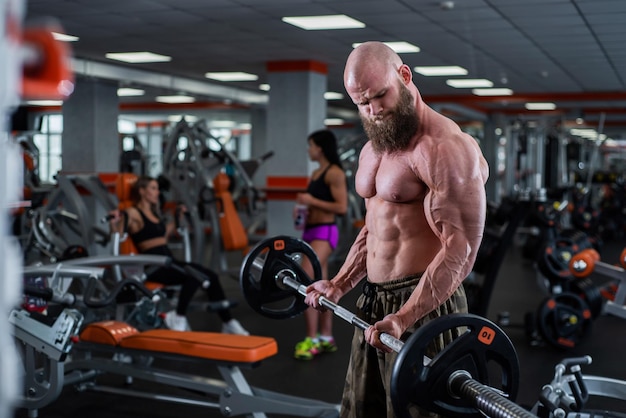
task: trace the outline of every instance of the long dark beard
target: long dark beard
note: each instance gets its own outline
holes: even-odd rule
[[[361,116],[362,123],[366,134],[372,143],[373,148],[377,152],[385,152],[390,153],[405,150],[419,128],[419,118],[415,112],[413,104],[413,98],[409,91],[406,87],[401,86],[400,93],[400,98],[395,108],[391,110],[389,119],[382,124],[378,124],[374,121]]]

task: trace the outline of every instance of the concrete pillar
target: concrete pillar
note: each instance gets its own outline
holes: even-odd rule
[[[250,145],[250,154],[252,158],[258,158],[270,150],[267,143],[267,113],[265,108],[261,107],[252,107],[250,110],[251,130]],[[275,156],[260,166],[252,179],[256,188],[264,188],[266,180],[267,167],[275,162]]]
[[[118,130],[119,103],[117,93],[117,83],[89,78],[77,77],[74,92],[62,106],[63,122],[62,157],[62,173],[104,173],[119,172],[120,166],[121,147]],[[96,225],[100,226],[97,220],[102,218],[106,213],[106,208],[95,196],[87,195],[80,195],[86,207],[87,215],[79,221],[87,225]],[[89,254],[110,254],[111,250],[93,242],[88,248]]]
[[[74,92],[64,104],[62,110],[63,115],[62,170],[66,172],[119,172],[119,162],[121,147],[118,137],[118,125],[119,103],[117,93],[117,83],[108,81],[80,77],[77,78]]]
[[[275,152],[274,156],[266,171],[267,179],[268,214],[267,229],[268,236],[283,234],[294,236],[301,235],[294,229],[292,217],[295,193],[305,190],[312,167],[308,159],[307,146],[307,137],[312,132],[325,127],[324,122],[326,115],[326,103],[324,96],[327,86],[327,65],[314,61],[282,61],[267,63],[268,77],[271,90],[267,113],[267,149]]]

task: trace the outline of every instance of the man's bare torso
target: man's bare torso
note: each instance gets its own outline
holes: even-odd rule
[[[356,192],[366,200],[366,226],[368,230],[367,243],[367,266],[368,280],[372,282],[382,282],[397,279],[424,272],[429,264],[440,249],[440,242],[433,232],[427,221],[424,210],[424,200],[428,190],[426,186],[420,179],[415,169],[419,162],[414,148],[394,155],[380,155],[375,153],[369,143],[362,150],[359,166],[356,176]]]

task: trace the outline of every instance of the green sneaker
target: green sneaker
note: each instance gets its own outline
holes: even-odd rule
[[[312,360],[315,355],[319,354],[320,350],[320,346],[318,342],[314,342],[310,337],[306,337],[304,340],[296,344],[295,349],[294,358],[302,360]]]
[[[320,340],[319,347],[321,352],[327,352],[329,353],[336,352],[338,348],[336,344],[334,338],[328,341],[321,339]]]

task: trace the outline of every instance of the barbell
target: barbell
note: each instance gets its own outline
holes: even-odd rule
[[[447,416],[466,417],[536,417],[514,402],[519,382],[519,365],[515,348],[506,334],[494,323],[477,315],[467,314],[452,314],[437,318],[421,326],[404,342],[384,332],[380,337],[382,343],[398,353],[393,367],[390,385],[390,394],[396,415],[400,418],[410,418],[412,409],[420,408]],[[321,278],[321,267],[313,249],[304,241],[288,236],[278,236],[261,241],[245,257],[240,273],[240,285],[245,299],[256,312],[274,319],[287,319],[302,313],[309,307],[304,301],[307,286]],[[363,331],[370,325],[351,312],[324,297],[320,297],[319,304]],[[433,358],[426,357],[426,351],[432,341],[440,335],[453,330],[462,330],[457,337]],[[309,260],[313,268],[314,277],[310,278],[301,266],[304,256]]]

